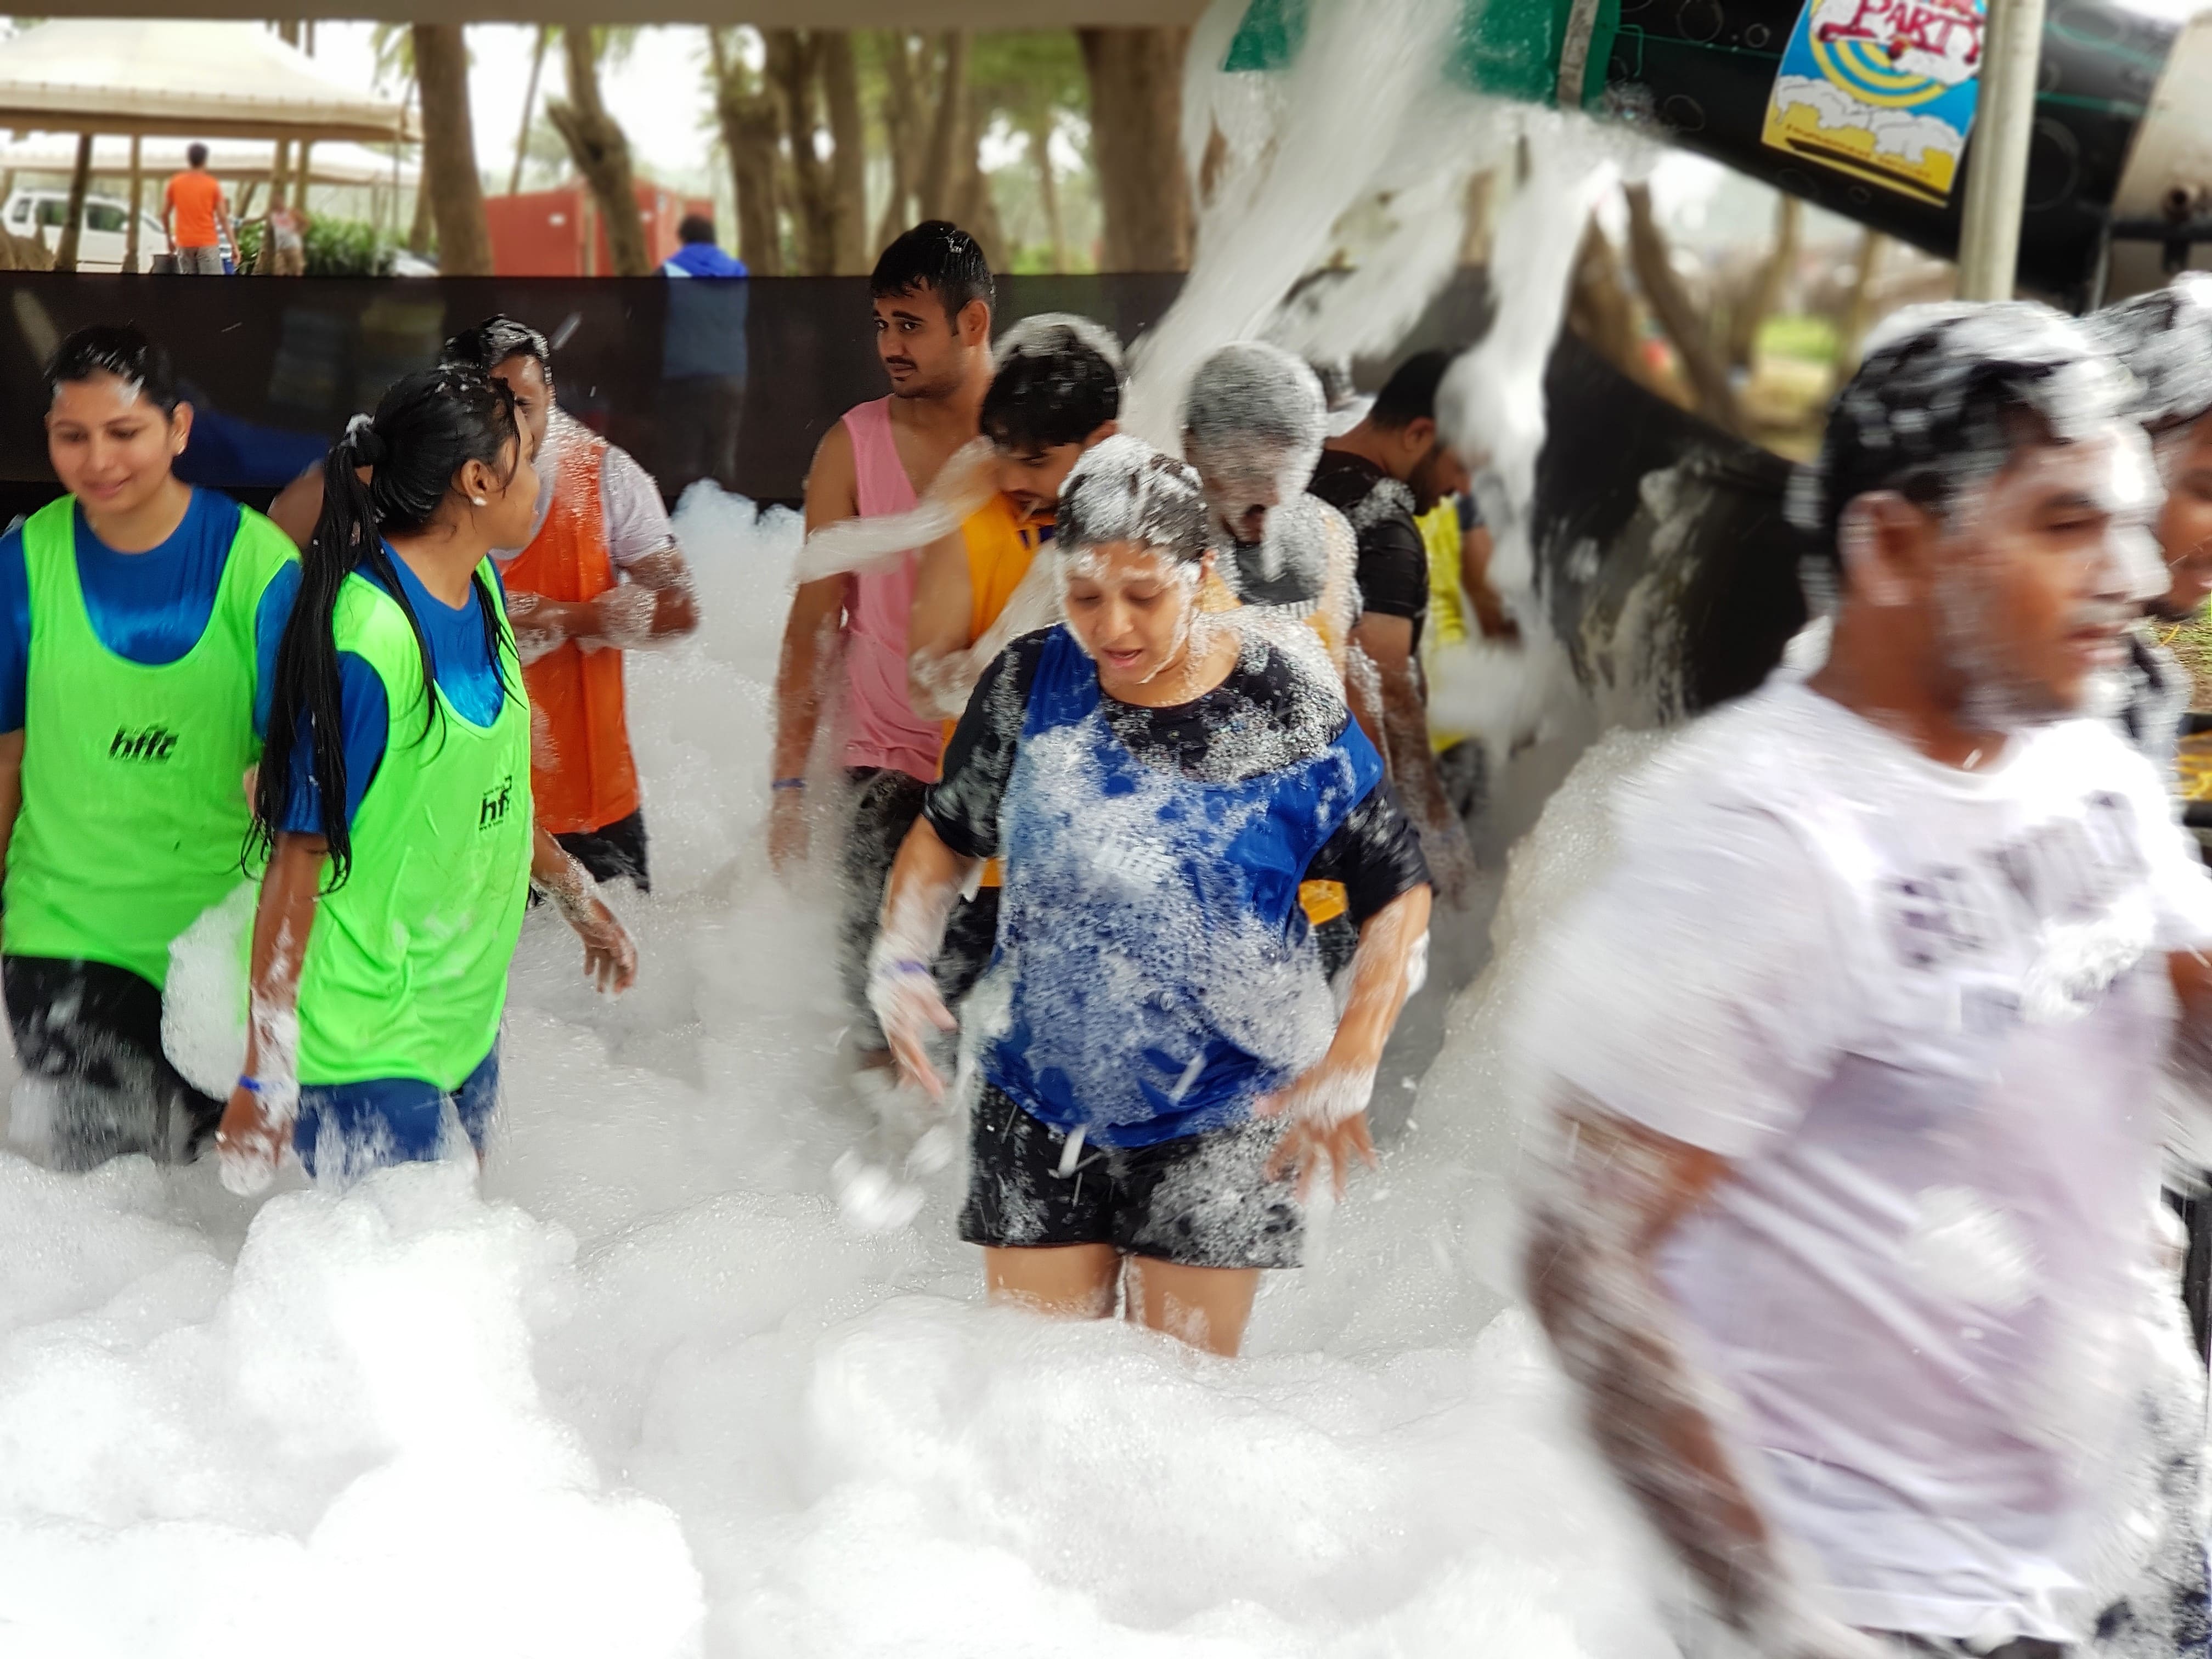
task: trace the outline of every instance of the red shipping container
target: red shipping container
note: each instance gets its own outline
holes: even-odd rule
[[[552,190],[489,198],[485,204],[495,275],[575,276],[609,274],[611,264],[596,202],[580,179]],[[678,228],[687,211],[712,211],[706,204],[687,200],[659,185],[640,181],[634,186],[649,261],[656,267],[678,247]]]

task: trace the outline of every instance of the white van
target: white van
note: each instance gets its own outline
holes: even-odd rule
[[[78,270],[93,271],[120,271],[125,252],[130,209],[125,202],[104,197],[87,196],[80,240]],[[68,192],[61,190],[19,188],[11,194],[0,215],[0,223],[18,237],[39,236],[49,250],[57,248],[67,213]],[[139,266],[144,270],[156,255],[169,252],[167,234],[157,217],[141,212]]]

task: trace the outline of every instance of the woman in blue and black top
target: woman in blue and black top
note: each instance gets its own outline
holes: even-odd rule
[[[963,1237],[984,1246],[990,1291],[1051,1312],[1103,1316],[1112,1312],[1126,1262],[1128,1316],[1224,1354],[1237,1351],[1261,1268],[1297,1264],[1304,1187],[1321,1167],[1372,1158],[1364,1114],[1385,1039],[1420,969],[1430,906],[1426,870],[1373,747],[1350,720],[1339,688],[1266,633],[1200,602],[1212,560],[1195,475],[1133,440],[1116,437],[1087,453],[1060,495],[1057,541],[1066,623],[1014,642],[980,682],[946,754],[943,775],[893,869],[871,992],[903,1073],[934,1095],[944,1090],[927,1050],[930,1029],[954,1029],[928,971],[946,914],[978,860],[1000,858],[1005,880],[994,965],[965,1008],[977,1078]],[[1297,895],[1307,879],[1341,881],[1362,939],[1340,1018]]]

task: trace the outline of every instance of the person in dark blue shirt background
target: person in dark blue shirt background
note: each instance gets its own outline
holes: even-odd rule
[[[747,374],[747,326],[750,287],[746,265],[716,246],[712,220],[696,214],[683,220],[678,234],[683,246],[659,267],[669,279],[664,341],[664,441],[661,477],[678,493],[697,478],[711,478],[727,490],[737,489],[737,450]]]

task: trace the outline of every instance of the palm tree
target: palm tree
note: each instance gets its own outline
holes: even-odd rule
[[[416,72],[423,134],[422,184],[436,229],[441,270],[444,275],[491,275],[493,261],[481,179],[477,162],[468,88],[468,58],[462,25],[417,23],[410,26],[410,52]]]
[[[566,100],[548,101],[546,112],[568,143],[573,160],[591,191],[605,228],[613,276],[647,276],[653,273],[635,197],[634,167],[625,132],[605,106],[598,70],[602,57],[625,52],[635,38],[635,29],[599,29],[571,24],[562,28],[568,83]]]

